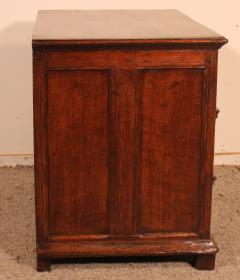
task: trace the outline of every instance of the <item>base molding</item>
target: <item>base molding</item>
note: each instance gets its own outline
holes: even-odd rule
[[[38,260],[45,260],[45,265],[47,260],[65,258],[99,257],[111,257],[150,256],[159,256],[196,255],[196,268],[201,269],[209,269],[214,266],[215,258],[211,257],[217,253],[218,249],[215,243],[209,239],[190,239],[186,240],[178,240],[146,241],[117,241],[79,242],[50,242],[39,244],[37,251]],[[199,258],[198,256],[204,256]]]
[[[170,255],[177,255],[182,254],[186,255],[190,254],[217,254],[218,249],[215,243],[209,239],[187,239],[185,240],[172,240],[150,241],[133,240],[129,241],[92,241],[56,242],[49,242],[39,245],[37,251],[37,255],[40,256],[54,258],[88,257],[115,256],[139,256]]]

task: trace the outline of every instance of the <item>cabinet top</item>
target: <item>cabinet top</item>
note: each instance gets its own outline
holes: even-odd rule
[[[48,41],[57,40],[119,40],[169,40],[193,40],[197,41],[206,40],[210,41],[223,40],[227,41],[224,37],[191,19],[178,10],[41,10],[38,13],[33,35],[33,41],[48,40]]]

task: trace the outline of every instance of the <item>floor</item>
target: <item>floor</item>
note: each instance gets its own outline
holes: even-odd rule
[[[50,273],[46,272],[42,273],[36,272],[35,267],[35,255],[34,251],[35,243],[34,210],[34,200],[33,167],[4,167],[0,168],[0,280],[15,279],[33,280],[38,279],[62,279],[66,280],[71,279],[86,279],[90,280],[95,279],[99,280],[103,279],[126,280],[124,279],[139,280],[170,279],[179,280],[177,279],[192,280],[205,279],[209,280],[213,279],[240,280],[240,167],[236,166],[219,166],[215,168],[215,173],[218,177],[214,187],[213,203],[212,228],[213,236],[219,246],[220,251],[217,256],[216,271],[197,271],[187,263],[181,262],[106,263],[63,264],[59,265],[53,265]]]

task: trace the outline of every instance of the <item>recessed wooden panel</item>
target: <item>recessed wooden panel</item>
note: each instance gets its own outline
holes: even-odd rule
[[[49,232],[51,236],[72,235],[105,234],[109,233],[110,229],[108,205],[108,178],[109,130],[109,107],[110,103],[109,94],[109,89],[110,79],[108,70],[82,69],[84,70],[76,70],[48,71],[47,78],[48,102],[48,144],[49,166]]]
[[[140,154],[137,173],[138,178],[136,217],[136,229],[138,233],[197,232],[198,214],[199,176],[200,172],[201,152],[201,126],[204,73],[203,69],[185,69],[181,68],[169,69],[153,69],[142,70],[141,75],[142,80],[140,88],[140,108],[139,117],[140,139],[139,148]]]

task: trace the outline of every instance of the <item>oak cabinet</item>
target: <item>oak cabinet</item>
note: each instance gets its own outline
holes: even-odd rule
[[[121,256],[191,255],[195,258],[195,266],[200,269],[213,269],[217,247],[210,237],[211,200],[213,177],[214,129],[216,113],[217,50],[227,42],[225,38],[194,22],[178,11],[172,10],[155,11],[40,11],[33,36],[34,106],[35,185],[36,197],[37,253],[37,270],[49,270],[51,260],[58,258]]]

